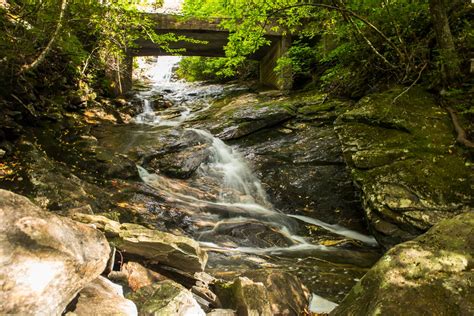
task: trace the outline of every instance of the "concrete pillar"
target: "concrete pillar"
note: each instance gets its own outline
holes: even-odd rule
[[[133,56],[129,54],[127,54],[123,61],[123,66],[121,70],[121,74],[122,93],[124,93],[131,90],[132,86],[133,63]]]
[[[291,40],[290,36],[284,36],[274,44],[269,51],[265,56],[260,62],[260,82],[265,85],[270,86],[282,90],[287,90],[291,89],[293,83],[292,80],[292,72],[290,68],[282,69],[276,72],[274,69],[277,64],[277,60],[285,54],[288,50],[291,44]]]

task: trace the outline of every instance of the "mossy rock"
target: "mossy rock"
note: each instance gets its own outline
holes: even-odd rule
[[[440,222],[425,234],[411,241],[398,245],[385,254],[378,262],[359,282],[351,291],[340,305],[331,315],[474,315],[474,273],[472,269],[474,262],[474,213],[468,212]]]
[[[383,93],[370,95],[362,99],[350,110],[339,116],[334,127],[341,141],[345,159],[351,169],[354,181],[361,189],[367,219],[378,241],[387,248],[396,244],[416,237],[441,220],[448,218],[474,207],[472,164],[454,147],[455,141],[453,128],[448,114],[436,104],[434,97],[421,89],[415,88],[392,102],[404,89],[396,88]]]
[[[137,292],[129,294],[127,298],[133,301],[137,305],[139,314],[140,315],[166,316],[171,315],[189,315],[204,316],[205,314],[194,298],[191,292],[190,292],[182,286],[170,280],[165,280],[140,288]]]

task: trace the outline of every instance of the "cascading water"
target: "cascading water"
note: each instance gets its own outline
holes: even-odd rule
[[[347,229],[341,226],[328,224],[321,221],[302,216],[289,216],[275,211],[268,199],[261,183],[252,172],[239,152],[227,145],[221,140],[207,131],[194,128],[186,128],[186,130],[197,134],[203,143],[209,143],[209,160],[200,165],[196,174],[198,178],[209,179],[216,183],[219,189],[216,201],[204,200],[200,197],[206,195],[199,190],[180,192],[180,188],[187,188],[178,180],[171,179],[157,174],[151,175],[144,169],[140,167],[140,175],[144,181],[168,193],[168,198],[173,201],[190,205],[201,208],[206,212],[214,212],[221,215],[218,219],[220,223],[226,223],[237,217],[256,219],[273,227],[283,235],[288,235],[292,241],[292,245],[300,248],[324,250],[323,246],[308,244],[302,237],[292,234],[295,220],[312,224],[334,233],[372,245],[376,244],[375,239]],[[191,95],[196,96],[196,87],[181,81],[172,81],[172,71],[180,60],[180,57],[165,58],[159,57],[156,63],[148,70],[149,78],[153,78],[153,89],[140,94],[144,104],[143,112],[136,117],[136,122],[149,124],[157,126],[169,126],[178,127],[189,118],[192,114],[188,107],[178,118],[166,119],[166,110],[158,114],[151,108],[149,96],[157,92],[166,93],[174,103],[182,103],[174,107],[182,108],[184,90],[191,89]],[[243,252],[256,253],[266,252],[266,250],[245,248],[235,248]],[[285,252],[283,247],[273,248],[267,250]],[[200,96],[216,93],[216,90],[211,89],[212,93],[208,91]],[[287,248],[288,253],[295,250]],[[214,249],[220,246],[213,244]],[[199,214],[193,215],[200,218]]]
[[[266,194],[259,180],[255,177],[243,158],[239,153],[227,145],[221,140],[215,137],[207,131],[195,129],[189,129],[197,133],[212,144],[211,149],[210,162],[205,164],[201,165],[198,171],[202,176],[209,176],[220,177],[222,181],[220,196],[220,201],[230,203],[244,203],[257,204],[265,206],[270,206]]]
[[[211,252],[226,254],[232,258],[246,256],[250,261],[255,260],[255,256],[277,257],[293,267],[304,258],[316,258],[323,261],[341,262],[347,265],[363,266],[368,261],[373,260],[373,254],[368,251],[355,252],[347,249],[309,242],[307,237],[300,236],[302,228],[307,225],[372,247],[377,245],[375,238],[345,228],[302,215],[289,215],[278,212],[270,202],[260,181],[252,172],[244,158],[238,151],[207,131],[193,127],[193,118],[210,107],[209,99],[222,93],[224,87],[217,85],[202,85],[173,80],[172,72],[180,58],[165,58],[159,57],[156,63],[149,68],[147,77],[152,85],[145,91],[138,92],[138,97],[142,100],[143,110],[135,119],[135,123],[142,124],[155,133],[169,133],[176,136],[176,144],[170,148],[183,146],[182,138],[190,137],[199,150],[206,154],[193,176],[186,180],[168,177],[160,172],[152,173],[138,166],[140,176],[144,182],[158,190],[165,203],[188,217],[194,228],[188,232],[200,242],[201,246]],[[164,96],[173,106],[157,111],[153,108],[153,100],[156,95]],[[333,308],[334,304],[314,294],[313,299],[320,306],[329,306]],[[226,261],[226,269],[234,263]]]

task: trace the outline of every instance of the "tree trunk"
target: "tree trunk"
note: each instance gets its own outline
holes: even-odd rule
[[[435,30],[441,61],[442,72],[444,84],[448,86],[456,81],[460,73],[459,60],[455,47],[450,27],[445,5],[444,0],[430,0],[429,4],[432,22]]]

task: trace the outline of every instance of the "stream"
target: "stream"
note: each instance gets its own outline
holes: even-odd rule
[[[133,122],[122,129],[98,132],[102,141],[111,145],[115,151],[129,154],[131,147],[142,156],[142,162],[138,168],[142,181],[159,192],[167,209],[180,214],[179,223],[164,224],[171,230],[179,229],[197,241],[210,254],[206,272],[218,277],[230,279],[239,275],[254,275],[260,271],[287,272],[299,277],[312,293],[315,301],[339,302],[355,283],[379,257],[377,241],[367,233],[346,228],[338,224],[327,223],[315,217],[298,214],[287,214],[279,210],[279,205],[274,205],[266,191],[266,187],[255,174],[247,150],[245,155],[238,144],[228,145],[199,124],[199,117],[211,108],[216,100],[225,95],[238,94],[249,89],[238,85],[220,85],[185,82],[173,79],[173,71],[179,61],[180,57],[158,57],[155,61],[142,64],[142,74],[148,83],[136,87],[133,98],[141,109],[140,113],[134,117]],[[184,155],[185,163],[180,165],[179,171],[191,169],[185,174],[163,168],[163,161],[169,160],[171,165]],[[331,241],[324,243],[319,242],[319,236],[332,235]],[[165,222],[172,217],[164,217]]]

